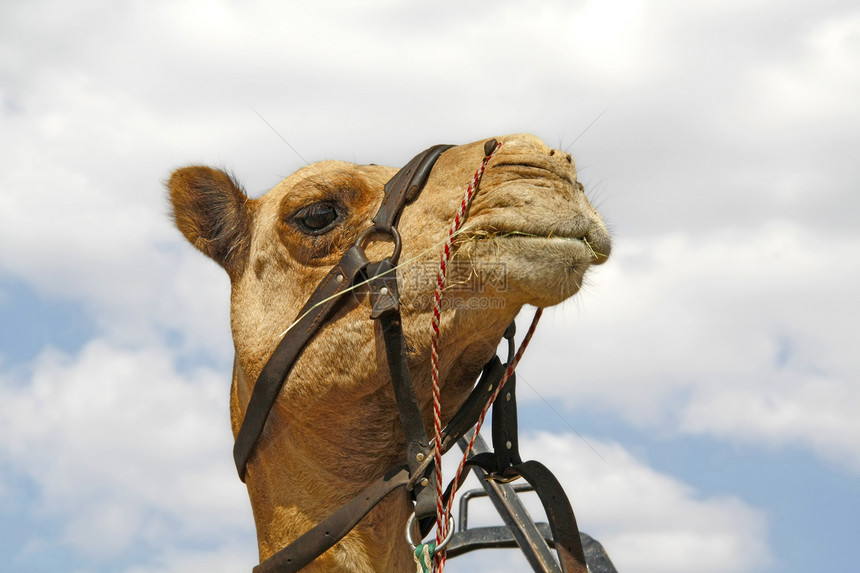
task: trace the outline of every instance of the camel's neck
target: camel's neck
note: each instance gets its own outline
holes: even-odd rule
[[[392,390],[381,337],[369,332],[351,338],[351,352],[331,348],[339,340],[331,334],[326,341],[328,353],[309,347],[305,355],[330,357],[319,361],[298,362],[272,411],[247,469],[246,481],[255,517],[261,560],[270,556],[322,521],[391,469],[405,462],[405,441]],[[314,563],[310,571],[408,571],[414,566],[403,530],[412,507],[407,492],[401,488],[391,493],[348,535]],[[482,339],[445,351],[440,371],[446,383],[443,389],[443,410],[449,417],[466,396],[483,363],[493,354],[497,341]],[[416,390],[426,427],[432,429],[429,360],[410,360],[409,366],[417,386]],[[235,375],[230,409],[235,433],[251,394],[247,378]],[[377,342],[358,348],[353,341],[363,339]],[[419,347],[416,356],[425,356]]]
[[[404,442],[396,409],[392,410],[393,399],[386,384],[380,384],[377,391],[367,393],[343,391],[344,385],[330,379],[340,391],[321,394],[297,395],[283,400],[290,408],[277,405],[271,412],[266,429],[248,466],[246,480],[257,527],[260,558],[264,559],[289,544],[335,511],[404,459]],[[391,493],[348,535],[312,565],[322,571],[398,571],[411,569],[411,557],[402,532],[411,507],[407,493],[401,488]],[[248,402],[242,396],[243,381],[234,378],[232,406]]]

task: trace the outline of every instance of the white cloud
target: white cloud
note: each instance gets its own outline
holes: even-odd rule
[[[228,287],[224,272],[185,245],[168,221],[162,181],[179,165],[198,161],[232,168],[256,195],[302,164],[254,113],[255,108],[309,161],[328,157],[396,165],[430,142],[465,142],[498,133],[533,131],[554,145],[565,146],[603,110],[601,120],[573,148],[583,180],[617,231],[615,255],[579,299],[547,315],[520,373],[543,394],[583,407],[609,410],[638,425],[781,447],[797,444],[859,469],[857,395],[851,384],[860,368],[853,346],[860,333],[850,314],[858,281],[857,199],[858,31],[856,8],[763,0],[657,4],[632,0],[544,4],[539,8],[498,1],[490,11],[475,1],[444,9],[383,1],[358,3],[328,2],[287,6],[276,2],[86,3],[27,2],[0,5],[0,246],[0,270],[46,295],[81,302],[101,327],[102,338],[76,357],[45,354],[36,367],[31,389],[48,388],[57,398],[6,385],[0,428],[21,433],[35,449],[26,453],[4,442],[1,452],[41,480],[43,513],[73,517],[65,541],[83,550],[92,531],[105,532],[94,552],[122,551],[137,534],[148,543],[162,540],[176,516],[138,476],[179,461],[146,440],[160,430],[139,421],[145,432],[129,432],[99,401],[134,404],[137,418],[195,416],[129,389],[155,384],[162,396],[197,396],[212,373],[179,374],[171,363],[207,354],[222,366],[229,366]],[[229,560],[225,553],[167,548],[160,571],[183,570],[196,560]],[[85,373],[99,371],[96,358],[126,370],[130,386],[105,387]],[[203,504],[181,479],[157,489],[186,509]],[[204,404],[206,427],[226,429],[226,391]],[[86,396],[99,407],[85,415],[72,395]],[[165,352],[164,332],[179,333],[180,344]],[[203,524],[181,521],[189,537],[201,535]],[[220,492],[221,486],[193,473],[186,478]],[[23,412],[46,419],[45,427],[24,424]],[[128,442],[143,461],[122,462]],[[89,444],[110,455],[95,460]],[[191,422],[190,436],[206,435]],[[64,491],[66,473],[75,484]]]
[[[159,348],[127,350],[98,339],[88,344],[78,357],[48,351],[39,358],[29,381],[23,385],[6,381],[0,391],[0,431],[9,438],[2,444],[2,455],[38,485],[41,518],[59,519],[63,526],[62,542],[97,561],[116,559],[143,546],[148,549],[147,565],[132,566],[127,573],[158,573],[235,570],[253,565],[252,521],[245,492],[235,475],[229,456],[231,441],[226,410],[227,380],[208,370],[178,374],[169,353]],[[581,527],[602,541],[619,568],[643,571],[751,571],[768,559],[765,524],[759,512],[732,498],[701,499],[690,487],[657,472],[630,455],[618,444],[588,439],[606,461],[600,461],[579,437],[541,434],[525,437],[521,447],[526,456],[544,461],[559,476],[572,499]],[[481,567],[502,557],[481,554]],[[203,544],[214,549],[188,550],[187,544]],[[234,543],[237,536],[247,543]]]
[[[235,573],[241,571],[248,571],[256,562],[256,551],[248,551],[248,546],[242,546],[230,541],[225,541],[220,548],[207,551],[180,550],[170,549],[164,552],[155,565],[147,566],[133,566],[124,570],[124,573]]]
[[[724,3],[657,9],[637,0],[557,4],[532,11],[510,2],[488,12],[468,2],[444,18],[428,10],[421,31],[396,25],[415,21],[415,13],[390,2],[283,7],[269,2],[246,4],[186,2],[119,6],[97,18],[103,7],[30,4],[5,7],[0,46],[5,73],[2,154],[9,164],[0,174],[0,243],[16,246],[0,252],[0,268],[47,293],[84,301],[109,325],[125,331],[142,328],[139,320],[123,325],[122,309],[135,307],[149,313],[171,289],[157,284],[179,264],[172,249],[182,240],[169,224],[162,183],[173,167],[193,161],[233,167],[253,195],[266,189],[302,163],[252,111],[257,108],[308,160],[330,157],[397,164],[431,141],[466,141],[499,132],[535,131],[552,143],[568,143],[608,105],[611,109],[581,146],[586,183],[612,178],[608,209],[628,229],[650,219],[649,231],[698,219],[702,200],[692,189],[757,187],[750,195],[727,192],[714,202],[712,221],[742,217],[735,205],[742,204],[753,218],[769,208],[789,181],[800,208],[810,203],[806,189],[823,169],[784,170],[785,149],[763,149],[770,141],[750,141],[746,125],[738,125],[738,109],[756,115],[764,104],[747,96],[765,89],[735,69],[757,73],[760,65],[783,66],[783,58],[746,60],[738,55],[754,47],[761,21],[747,17],[762,4]],[[837,21],[822,17],[807,30],[811,68],[839,79],[854,59],[852,19]],[[702,183],[702,170],[738,162],[730,149],[721,148],[711,157],[714,136],[753,147],[757,171],[727,169]],[[713,51],[703,49],[735,21],[743,17],[745,34]],[[213,330],[177,320],[173,313],[157,314],[165,326],[194,332],[195,341]],[[851,87],[827,81],[821,89],[852,102]],[[655,148],[673,156],[669,186],[663,160],[648,153]],[[796,135],[782,145],[810,147],[808,135]],[[733,71],[724,91],[715,89],[715,81]],[[193,282],[207,284],[216,273],[200,273]],[[71,36],[60,33],[65,27],[87,31]],[[660,210],[664,203],[674,204],[673,217]],[[820,86],[801,74],[799,84]],[[639,192],[618,196],[626,187]],[[205,342],[223,344],[225,336]]]
[[[761,114],[758,119],[795,128],[805,125],[845,120],[847,114],[858,109],[857,95],[860,91],[860,71],[856,64],[860,56],[860,13],[855,9],[853,13],[829,17],[816,23],[802,38],[804,50],[800,57],[768,65],[750,72],[750,82],[757,88],[753,90]]]
[[[605,408],[636,424],[683,432],[703,432],[745,442],[785,445],[801,444],[826,457],[860,469],[860,422],[855,415],[860,405],[860,393],[853,382],[860,363],[850,341],[860,339],[860,324],[844,318],[860,279],[856,266],[845,264],[860,255],[860,241],[837,234],[813,234],[791,223],[765,224],[753,232],[736,230],[691,237],[679,234],[629,243],[619,241],[612,261],[597,271],[581,298],[548,315],[521,367],[521,375],[542,394],[563,397],[571,407]]]
[[[51,352],[41,355],[27,384],[5,383],[0,392],[0,431],[7,437],[1,454],[38,485],[41,514],[63,522],[63,542],[93,559],[110,560],[141,546],[151,548],[150,564],[133,567],[128,573],[227,570],[253,561],[252,524],[247,499],[230,463],[230,439],[226,409],[227,383],[225,377],[203,369],[183,375],[176,371],[170,354],[159,348],[127,350],[97,339],[75,357]],[[581,527],[601,541],[621,570],[654,571],[752,571],[768,561],[766,524],[758,511],[731,497],[702,498],[690,487],[651,469],[618,444],[587,438],[607,461],[603,462],[577,436],[540,434],[524,437],[521,448],[525,456],[544,461],[561,479],[572,500]],[[219,549],[190,550],[182,546],[186,543],[206,543]],[[238,546],[229,541],[238,535],[250,542]],[[492,553],[480,563],[495,562]]]
[[[44,295],[82,302],[111,336],[150,338],[154,326],[187,332],[190,347],[229,349],[226,314],[228,283],[223,272],[215,278],[217,267],[186,247],[176,248],[181,238],[169,222],[167,201],[162,183],[183,153],[174,153],[178,141],[192,141],[210,135],[205,128],[177,134],[172,123],[126,93],[112,89],[100,90],[88,77],[63,70],[45,80],[28,94],[26,111],[6,116],[0,148],[9,162],[0,175],[0,243],[13,247],[0,250],[0,271],[27,283]],[[52,98],[55,93],[63,93],[61,101]],[[222,307],[220,316],[210,309]]]
[[[0,388],[0,432],[6,437],[0,446],[2,457],[37,486],[39,515],[43,518],[59,519],[63,525],[62,542],[98,561],[116,558],[146,547],[156,555],[163,551],[177,551],[182,543],[224,543],[233,538],[249,540],[254,527],[246,494],[231,464],[232,441],[227,406],[228,376],[203,369],[184,374],[177,372],[170,353],[159,347],[128,350],[98,339],[89,343],[77,357],[48,351],[37,359],[31,379],[22,384],[7,382]]]
[[[606,461],[601,461],[581,438],[571,435],[538,434],[520,446],[525,455],[542,460],[556,473],[569,493],[581,527],[601,541],[620,570],[665,572],[710,571],[754,571],[770,562],[765,520],[761,512],[730,496],[703,499],[693,488],[655,470],[635,458],[619,444],[587,439]]]
[[[601,542],[618,570],[661,573],[716,572],[751,572],[764,569],[772,560],[768,537],[769,524],[763,512],[732,496],[703,497],[690,486],[655,470],[642,460],[636,458],[620,444],[586,437],[588,444],[577,435],[528,434],[521,440],[520,449],[524,459],[536,459],[547,465],[560,481],[569,495],[580,529]],[[484,551],[450,561],[450,571],[486,571],[511,570],[512,563],[524,563],[523,558],[510,552]],[[470,524],[481,525],[500,522],[498,516],[492,518],[488,506],[473,502],[470,511]],[[521,496],[536,522],[543,520],[541,507],[532,493]],[[592,447],[600,452],[601,459],[596,456]]]
[[[758,378],[743,378],[716,380],[695,390],[689,402],[680,414],[680,428],[683,432],[708,434],[720,437],[728,437],[739,442],[756,443],[778,446],[801,445],[838,464],[848,466],[856,472],[860,472],[860,424],[857,420],[857,413],[860,409],[860,390],[852,379],[839,379],[817,372],[797,373],[781,371],[781,374]]]

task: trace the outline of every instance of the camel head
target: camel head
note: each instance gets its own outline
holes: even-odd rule
[[[560,303],[578,292],[589,267],[606,261],[611,247],[605,224],[586,198],[569,153],[552,149],[531,135],[497,137],[501,145],[489,162],[461,233],[455,239],[451,270],[443,300],[440,353],[443,416],[450,417],[468,393],[486,361],[493,356],[504,331],[524,304],[546,307]],[[231,322],[236,358],[230,404],[234,435],[242,422],[253,384],[283,334],[320,281],[370,223],[382,200],[384,185],[398,169],[325,160],[299,169],[258,199],[249,199],[235,180],[223,171],[199,166],[178,169],[168,182],[176,224],[188,240],[225,269],[231,281]],[[248,466],[246,481],[256,521],[261,560],[290,543],[404,458],[404,440],[394,401],[379,324],[370,318],[366,294],[358,289],[305,349],[281,391]],[[468,185],[483,158],[485,140],[448,149],[439,157],[422,192],[403,212],[398,225],[403,244],[397,272],[408,360],[427,429],[431,426],[430,355],[432,296],[441,248]],[[312,565],[322,571],[401,571],[414,567],[402,534],[411,504],[402,488],[386,498],[354,530]],[[393,247],[381,239],[366,246],[369,260],[385,259]]]

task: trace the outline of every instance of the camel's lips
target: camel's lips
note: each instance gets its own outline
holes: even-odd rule
[[[464,233],[468,238],[475,239],[495,239],[518,238],[543,239],[557,239],[566,240],[585,241],[585,236],[580,234],[572,235],[550,231],[545,232],[507,229],[491,228],[493,229],[470,229]]]
[[[581,262],[599,263],[606,259],[607,255],[600,253],[597,246],[590,243],[586,236],[581,234],[573,235],[568,235],[549,232],[543,233],[528,232],[512,230],[505,231],[497,229],[491,231],[476,229],[472,229],[464,234],[465,241],[496,241],[518,244],[524,246],[528,245],[528,249],[570,249],[574,258]]]

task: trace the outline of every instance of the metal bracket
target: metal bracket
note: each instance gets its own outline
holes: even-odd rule
[[[510,548],[519,547],[533,570],[540,573],[563,573],[551,550],[555,547],[549,523],[535,523],[517,495],[534,490],[528,483],[509,484],[487,479],[487,474],[479,466],[471,469],[479,479],[482,489],[469,490],[463,493],[460,500],[458,531],[454,535],[447,548],[447,555],[452,558],[478,549],[491,548]],[[468,502],[477,497],[489,497],[505,524],[500,526],[468,528]],[[589,573],[618,573],[601,544],[585,533],[580,534]],[[479,454],[490,450],[480,434],[473,445],[473,451]],[[471,435],[467,434],[458,443],[462,450],[466,448]]]
[[[544,532],[540,531],[517,495],[517,489],[522,490],[522,485],[515,486],[484,479],[487,473],[475,466],[472,470],[479,479],[485,494],[492,502],[505,524],[504,529],[508,530],[530,564],[534,571],[545,573],[563,573],[557,562],[545,538]],[[467,541],[467,536],[459,539],[456,534],[447,551],[452,555],[456,551],[465,552],[471,549],[462,541]],[[473,445],[473,452],[480,453],[491,451],[482,437],[478,434]],[[497,531],[495,536],[496,544],[482,544],[483,547],[510,547],[508,538],[500,539]],[[464,451],[468,445],[469,433],[457,442]],[[546,533],[550,533],[548,524],[544,524],[546,528]],[[458,533],[465,533],[462,528]],[[464,518],[461,513],[461,523]]]

